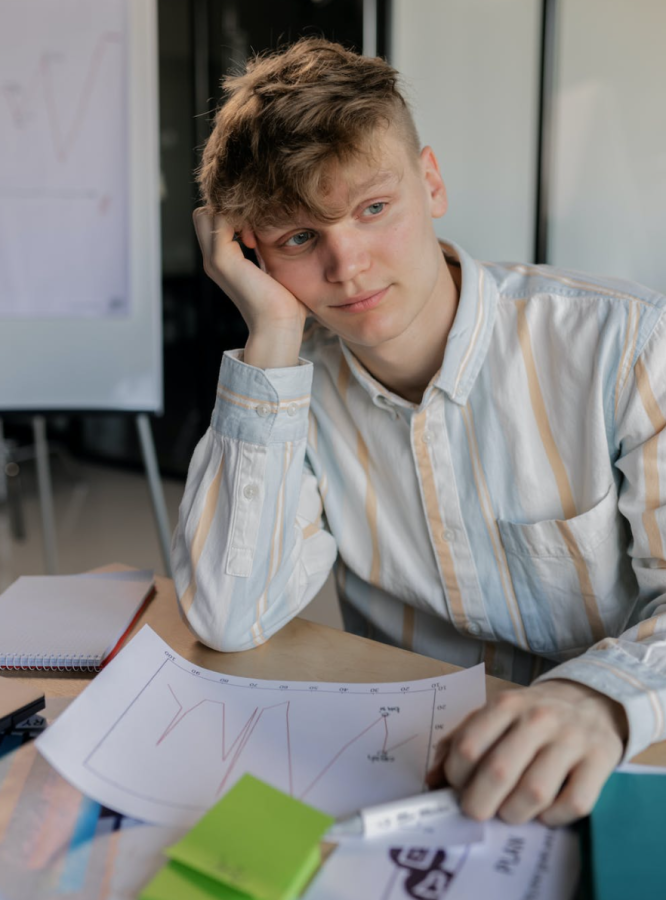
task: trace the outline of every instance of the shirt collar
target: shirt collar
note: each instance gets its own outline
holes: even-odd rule
[[[488,350],[497,310],[498,292],[495,280],[482,263],[475,260],[458,245],[449,241],[439,241],[448,262],[459,265],[461,270],[461,288],[457,311],[448,336],[441,367],[430,383],[424,394],[422,405],[427,403],[434,387],[443,390],[456,404],[465,405]],[[366,391],[376,405],[385,406],[387,399],[393,406],[402,406],[413,410],[419,406],[391,392],[371,375],[339,337],[342,353],[353,375]]]
[[[461,269],[461,288],[457,311],[448,336],[441,368],[433,383],[459,405],[465,405],[488,351],[497,312],[498,292],[496,283],[492,275],[483,264],[475,260],[454,242],[440,242],[446,257],[459,262]]]

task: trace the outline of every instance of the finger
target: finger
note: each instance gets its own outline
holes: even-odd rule
[[[211,256],[214,262],[224,257],[230,249],[234,249],[242,253],[234,240],[236,232],[231,223],[224,216],[218,215],[214,215],[212,222],[212,235]]]
[[[584,749],[580,743],[572,741],[568,743],[556,742],[550,744],[538,752],[517,783],[498,810],[499,817],[510,825],[520,824],[534,818],[552,806],[571,772],[580,762]]]
[[[521,690],[500,695],[489,705],[477,711],[461,724],[449,738],[451,746],[444,762],[444,775],[450,785],[459,789],[463,788],[481,760],[489,750],[502,736],[509,729],[522,708]]]
[[[239,232],[241,240],[245,247],[252,249],[256,249],[257,244],[257,240],[255,235],[252,229],[247,227],[243,227]]]
[[[211,256],[212,245],[213,219],[206,207],[199,207],[193,211],[193,223],[202,254],[205,260]]]
[[[268,270],[264,260],[261,254],[258,245],[255,248],[255,252],[258,263],[262,271],[268,272]]]
[[[443,770],[443,764],[449,750],[450,743],[448,738],[443,738],[436,746],[432,762],[426,776],[426,783],[431,789],[447,782]]]
[[[499,809],[516,787],[541,750],[555,739],[560,718],[551,711],[535,707],[509,729],[486,754],[477,767],[464,789],[461,800],[462,809],[468,815],[477,819],[487,819],[495,815]]]
[[[451,737],[467,725],[475,713],[474,712],[467,715],[458,725],[455,730],[450,732],[437,743],[432,762],[426,776],[426,782],[431,786],[439,784],[448,783],[443,770],[443,766],[451,746]]]
[[[604,784],[614,767],[614,763],[609,762],[608,758],[601,758],[600,753],[586,758],[572,771],[566,784],[553,804],[540,815],[539,820],[550,827],[556,827],[569,824],[589,814],[597,799]]]

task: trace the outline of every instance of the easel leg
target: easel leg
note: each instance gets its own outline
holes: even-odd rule
[[[5,439],[3,418],[0,418],[0,508],[6,507],[8,524],[7,539],[7,548],[11,549],[9,541],[10,537],[17,541],[23,541],[26,537],[25,525],[22,507],[20,484],[20,467],[12,458],[12,445]]]
[[[136,421],[153,508],[160,545],[166,573],[171,578],[170,550],[171,532],[165,500],[159,472],[150,423],[148,417],[144,412],[136,415]]]
[[[0,504],[6,503],[8,496],[8,490],[6,468],[8,457],[7,447],[5,442],[4,431],[4,424],[2,418],[0,418]]]
[[[49,462],[45,420],[43,416],[34,416],[33,421],[33,430],[35,445],[39,494],[41,511],[44,548],[45,568],[47,574],[57,574],[58,566],[55,521],[52,488]]]
[[[12,548],[8,512],[3,509],[8,500],[8,493],[7,478],[5,468],[7,463],[8,455],[4,437],[4,428],[3,421],[0,417],[0,593],[13,581],[12,574],[11,562]]]

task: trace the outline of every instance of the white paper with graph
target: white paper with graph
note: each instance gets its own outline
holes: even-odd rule
[[[293,796],[338,817],[350,814],[361,807],[415,794],[424,789],[424,778],[438,740],[486,699],[483,665],[444,677],[388,684],[346,684],[251,680],[196,668],[174,651],[146,625],[141,631],[37,742],[38,749],[61,774],[83,792],[110,807],[131,816],[161,824],[192,824],[247,771]]]

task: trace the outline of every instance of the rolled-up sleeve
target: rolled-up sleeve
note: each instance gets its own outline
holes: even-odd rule
[[[261,370],[243,363],[242,351],[229,351],[223,357],[211,425],[195,449],[189,470],[171,550],[174,578],[181,611],[198,639],[217,650],[238,651],[259,645],[290,620],[315,596],[327,577],[337,554],[336,542],[324,526],[317,482],[305,460],[313,365],[302,359],[297,367]]]

